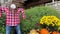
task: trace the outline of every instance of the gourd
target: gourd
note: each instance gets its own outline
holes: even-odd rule
[[[29,34],[40,34],[36,31],[38,30],[32,29]]]

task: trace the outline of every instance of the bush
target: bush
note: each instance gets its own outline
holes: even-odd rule
[[[0,34],[5,34],[5,20],[6,18],[4,13],[2,17],[0,17]]]
[[[47,6],[40,6],[36,7],[25,10],[26,18],[25,22],[20,15],[21,21],[21,26],[22,34],[27,34],[31,29],[36,28],[38,27],[36,25],[38,22],[39,24],[40,18],[41,18],[46,15],[47,16],[53,15],[58,17],[59,19],[59,15],[55,9],[51,7]],[[4,15],[3,19],[0,19],[0,23],[3,24],[4,24],[4,25],[1,25],[0,28],[0,33],[5,34],[5,21],[5,17]],[[39,27],[37,28],[39,29],[41,28]]]

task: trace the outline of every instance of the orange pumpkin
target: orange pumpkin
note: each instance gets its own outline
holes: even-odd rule
[[[52,34],[57,34],[57,32],[55,31],[53,31]]]
[[[40,34],[50,34],[48,30],[44,28],[40,30]]]
[[[52,34],[60,34],[59,32],[55,31],[53,31]]]

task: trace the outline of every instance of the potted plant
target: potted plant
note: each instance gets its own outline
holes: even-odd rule
[[[40,21],[40,24],[44,26],[42,27],[44,27],[50,31],[51,34],[53,31],[58,31],[58,29],[60,25],[60,20],[55,16],[43,16]]]

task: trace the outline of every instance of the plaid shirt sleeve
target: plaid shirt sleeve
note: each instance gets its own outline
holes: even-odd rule
[[[6,7],[0,7],[0,18],[2,15],[2,11],[5,11],[3,12],[8,11]]]
[[[0,17],[2,17],[2,10],[0,6]]]
[[[8,8],[4,7],[1,7],[1,10],[5,12],[6,11],[8,11]]]
[[[25,16],[24,9],[23,8],[19,8],[19,10],[22,14],[23,19],[26,19],[26,14]]]

